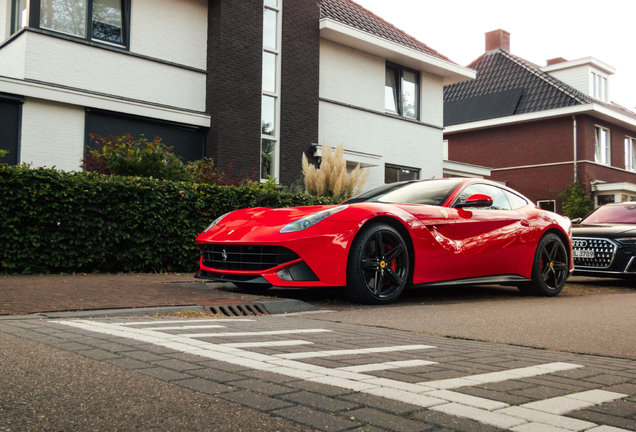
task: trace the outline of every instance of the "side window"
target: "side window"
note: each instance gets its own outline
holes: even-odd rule
[[[528,204],[528,201],[521,197],[515,194],[505,190],[503,190],[504,193],[510,204],[512,209],[515,210],[525,206]],[[550,208],[551,211],[556,211],[552,208]],[[552,205],[554,205],[554,201],[551,201]]]
[[[482,184],[474,184],[469,186],[460,193],[457,202],[465,203],[466,199],[473,194],[484,194],[490,196],[493,200],[493,206],[479,209],[486,210],[511,210],[511,207],[505,195],[503,190],[493,186]]]

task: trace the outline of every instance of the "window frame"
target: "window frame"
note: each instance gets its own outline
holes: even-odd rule
[[[274,114],[274,134],[272,135],[263,133],[262,126],[263,113],[261,111],[261,138],[259,148],[259,178],[261,182],[265,182],[269,179],[263,177],[263,144],[264,140],[275,142],[272,154],[274,169],[268,174],[271,178],[275,178],[277,183],[279,183],[280,169],[280,153],[281,97],[282,44],[282,14],[283,0],[276,0],[277,6],[271,4],[267,0],[263,0],[263,12],[267,9],[276,11],[276,48],[266,47],[263,42],[263,58],[265,53],[273,54],[276,56],[275,67],[275,90],[272,92],[263,88],[263,76],[261,75],[262,82],[261,87],[262,94],[261,97],[262,101],[267,97],[271,97],[275,99]]]
[[[395,164],[385,163],[385,171],[384,184],[390,184],[403,181],[412,180],[421,180],[421,169],[412,167],[397,165]],[[398,178],[396,182],[388,183],[386,181],[386,169],[389,168],[398,169]],[[406,170],[418,173],[416,179],[407,179],[401,178],[403,173],[402,171],[406,171]]]
[[[536,205],[537,203],[537,207],[543,210],[546,210],[551,211],[556,213],[556,200],[548,199],[544,199],[542,200],[537,200]],[[544,208],[539,205],[542,203],[551,203],[549,204],[553,207],[552,208],[551,210]]]
[[[86,9],[86,36],[80,36],[55,30],[40,26],[41,8],[41,0],[26,0],[27,20],[26,27],[36,28],[48,33],[55,34],[88,42],[123,49],[129,50],[130,45],[131,5],[131,0],[122,0],[122,42],[121,44],[94,38],[93,37],[93,23],[92,16],[94,0],[86,0],[87,4]],[[11,34],[17,33],[24,27],[18,26],[20,0],[12,0],[11,15]]]
[[[625,138],[625,169],[629,171],[636,171],[636,138],[626,135]]]
[[[596,71],[592,70],[591,72],[590,91],[591,96],[604,102],[608,102],[608,82],[609,84],[608,77]]]
[[[612,154],[611,149],[611,130],[605,127],[599,125],[595,125],[595,153],[594,151],[595,158],[595,162],[600,164],[607,165],[611,166],[611,158]],[[604,154],[606,161],[599,160],[599,146],[601,145],[600,138],[603,131],[607,131],[607,137],[606,146]]]
[[[421,102],[420,98],[421,90],[421,75],[419,71],[393,63],[389,61],[386,61],[385,68],[385,78],[386,76],[386,71],[390,69],[396,73],[396,89],[395,93],[397,96],[397,100],[395,101],[397,110],[396,112],[390,111],[386,109],[386,78],[385,81],[385,113],[391,115],[418,121],[420,120],[420,106]],[[416,76],[415,97],[415,116],[413,117],[404,115],[403,110],[403,104],[404,100],[402,92],[403,88],[404,72],[412,73]]]

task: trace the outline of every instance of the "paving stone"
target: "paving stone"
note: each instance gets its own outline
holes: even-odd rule
[[[208,394],[217,395],[235,390],[225,385],[216,383],[211,381],[199,378],[192,378],[190,379],[175,381],[171,383],[204,393]]]
[[[376,371],[372,371],[366,372],[363,373],[373,375],[379,378],[384,378],[388,379],[395,380],[407,383],[418,383],[423,381],[420,376],[413,375],[409,375],[404,373],[396,372],[393,370],[380,370]]]
[[[521,390],[514,390],[509,393],[534,400],[544,399],[561,396],[564,396],[572,393],[572,391],[553,387],[534,387]]]
[[[554,376],[556,376],[573,379],[582,379],[593,376],[600,375],[604,372],[592,367],[585,367],[583,368],[561,371],[554,373]]]
[[[182,373],[168,369],[159,367],[150,367],[152,368],[139,369],[139,372],[165,381],[182,380],[192,378],[192,376],[187,374]]]
[[[567,390],[571,392],[576,392],[585,390],[594,389],[601,387],[601,385],[587,382],[579,380],[573,380],[569,383],[558,382],[554,380],[542,378],[521,378],[520,381],[529,383],[538,386],[558,388],[558,389]]]
[[[238,403],[263,411],[269,411],[286,407],[293,405],[281,400],[272,398],[254,393],[244,390],[240,390],[221,394],[218,397],[234,402]]]
[[[323,431],[335,432],[347,430],[356,427],[361,426],[360,422],[356,420],[346,419],[341,417],[320,412],[304,406],[296,406],[277,410],[270,413],[302,424]]]
[[[247,380],[234,381],[226,383],[231,386],[234,386],[264,394],[271,396],[281,395],[282,394],[294,392],[295,390],[291,388],[282,386],[275,384],[257,380],[249,379],[245,379]]]
[[[498,401],[504,402],[508,404],[519,405],[525,403],[531,402],[533,399],[526,397],[502,392],[498,392],[478,387],[463,387],[465,388],[455,389],[454,391],[470,395]]]
[[[230,372],[240,372],[250,371],[254,370],[245,366],[232,364],[226,362],[220,361],[200,361],[196,363],[203,367],[209,367],[215,369],[222,370]]]
[[[318,383],[307,381],[295,381],[293,382],[285,383],[285,386],[292,388],[295,388],[321,394],[328,396],[340,396],[355,393],[354,391],[349,389]]]
[[[582,410],[568,413],[567,416],[596,423],[602,425],[607,425],[629,430],[636,431],[636,420],[632,419],[625,419],[621,417],[612,416],[589,410]]]
[[[144,351],[129,351],[121,353],[127,357],[143,361],[147,361],[150,362],[164,360],[167,358],[165,357]]]
[[[79,351],[95,349],[92,347],[84,344],[72,342],[66,342],[62,343],[54,343],[48,344],[54,347],[68,351]]]
[[[585,381],[595,383],[606,385],[614,385],[623,383],[631,381],[631,379],[627,377],[613,375],[605,374],[595,376],[586,378]]]
[[[295,393],[291,393],[280,396],[280,398],[285,400],[325,411],[335,412],[342,411],[347,411],[360,408],[359,404],[347,401],[327,397],[319,394],[302,391],[296,391]],[[346,412],[345,413],[341,413],[341,415],[348,415]]]
[[[587,410],[606,414],[619,417],[632,417],[636,416],[636,401],[630,400],[626,400],[622,399],[587,408]]]
[[[482,384],[477,388],[483,388],[489,390],[500,392],[509,392],[517,390],[521,390],[536,387],[535,384],[514,380],[508,380],[506,381],[497,382],[491,383],[486,383]]]
[[[126,369],[133,370],[143,369],[152,367],[147,363],[132,359],[126,358],[120,358],[116,359],[103,360],[105,361],[103,362],[113,365],[121,367]]]
[[[448,430],[466,432],[503,432],[505,429],[498,428],[494,426],[484,424],[471,420],[449,415],[439,412],[429,410],[425,410],[414,414],[410,417],[424,421],[425,423],[440,426],[446,428],[441,430]]]
[[[259,380],[263,380],[275,383],[287,383],[300,380],[300,378],[293,377],[284,375],[277,373],[268,372],[260,370],[248,370],[250,371],[241,372],[242,378],[236,378],[238,379],[251,378]]]
[[[193,364],[175,359],[166,359],[164,360],[154,361],[150,364],[154,365],[167,368],[172,369],[179,371],[186,371],[192,369],[200,369],[200,365]]]
[[[77,353],[90,358],[97,360],[105,360],[110,359],[121,358],[122,356],[118,354],[111,353],[111,352],[99,349],[90,349],[86,350],[76,351]]]
[[[417,374],[416,376],[421,379],[420,382],[425,381],[431,381],[445,379],[451,379],[458,378],[464,376],[464,374],[460,372],[453,370],[442,370],[438,371],[433,371],[435,372]]]
[[[241,380],[245,379],[245,376],[230,372],[220,370],[216,369],[206,368],[201,369],[199,365],[199,369],[188,370],[188,374],[193,375],[200,377],[209,379],[213,381],[224,383],[230,381],[234,381]]]
[[[625,384],[621,384],[607,387],[603,387],[603,390],[619,393],[631,395],[636,395],[636,383],[623,383]]]
[[[362,408],[354,411],[350,411],[346,414],[358,421],[396,431],[405,432],[410,432],[425,431],[434,429],[434,426],[414,420],[407,419],[403,417],[387,413],[379,410],[368,408]]]

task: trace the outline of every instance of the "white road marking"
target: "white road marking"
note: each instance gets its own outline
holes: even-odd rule
[[[189,326],[176,326],[158,327],[154,327],[151,329],[156,331],[161,330],[170,330],[191,329],[195,329],[202,328],[200,329],[215,328],[227,328],[226,326],[218,325],[193,325]]]
[[[136,321],[132,322],[112,323],[111,325],[125,326],[146,325],[152,325],[184,323],[186,322],[190,323],[194,321],[183,319],[174,320],[148,321]],[[217,318],[211,319],[197,319],[193,322],[218,322],[223,319]],[[253,322],[256,320],[246,319],[231,319],[231,322]]]
[[[293,353],[274,355],[274,357],[277,357],[289,359],[299,359],[348,355],[355,355],[377,353],[403,351],[437,348],[433,346],[421,345],[406,345],[404,346],[396,346],[372,348],[353,349],[343,350],[337,350],[321,351],[298,353]]]
[[[313,333],[332,332],[332,330],[322,329],[304,329],[300,330],[281,330],[273,331],[251,332],[244,332],[222,333],[192,333],[190,334],[186,333],[177,335],[180,336],[189,338],[212,337],[221,337],[252,336],[275,335],[293,334],[302,333]]]
[[[310,344],[315,344],[312,342],[300,340],[289,340],[287,341],[275,341],[255,342],[235,343],[231,343],[219,344],[219,345],[239,348],[260,347],[269,347],[290,346]]]
[[[216,336],[253,336],[328,332],[332,330],[318,329],[288,330],[257,332],[187,334],[170,334],[159,331],[160,327],[146,328],[132,328],[121,325],[78,320],[57,322],[86,330],[142,341],[211,359],[324,384],[340,387],[404,402],[518,432],[578,431],[583,430],[590,432],[623,432],[624,430],[607,426],[596,427],[594,423],[567,418],[560,415],[572,411],[628,396],[599,390],[593,390],[512,407],[505,403],[447,390],[454,388],[535,376],[582,367],[578,365],[559,362],[453,379],[424,382],[414,384],[359,373],[378,369],[329,368],[296,361],[291,358],[311,358],[318,357],[343,354],[362,354],[410,349],[435,348],[427,345],[417,345],[283,354],[274,356],[243,350],[239,344],[215,344],[193,338]],[[239,320],[228,320],[223,324]]]
[[[385,370],[399,368],[422,366],[435,364],[439,364],[435,362],[419,360],[407,360],[405,361],[397,361],[378,363],[367,364],[337,368],[337,369],[349,371],[354,372],[363,372]]]

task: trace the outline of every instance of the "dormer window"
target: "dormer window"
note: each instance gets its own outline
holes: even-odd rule
[[[590,80],[590,95],[593,97],[605,102],[608,102],[608,92],[607,77],[606,77],[592,70]]]

